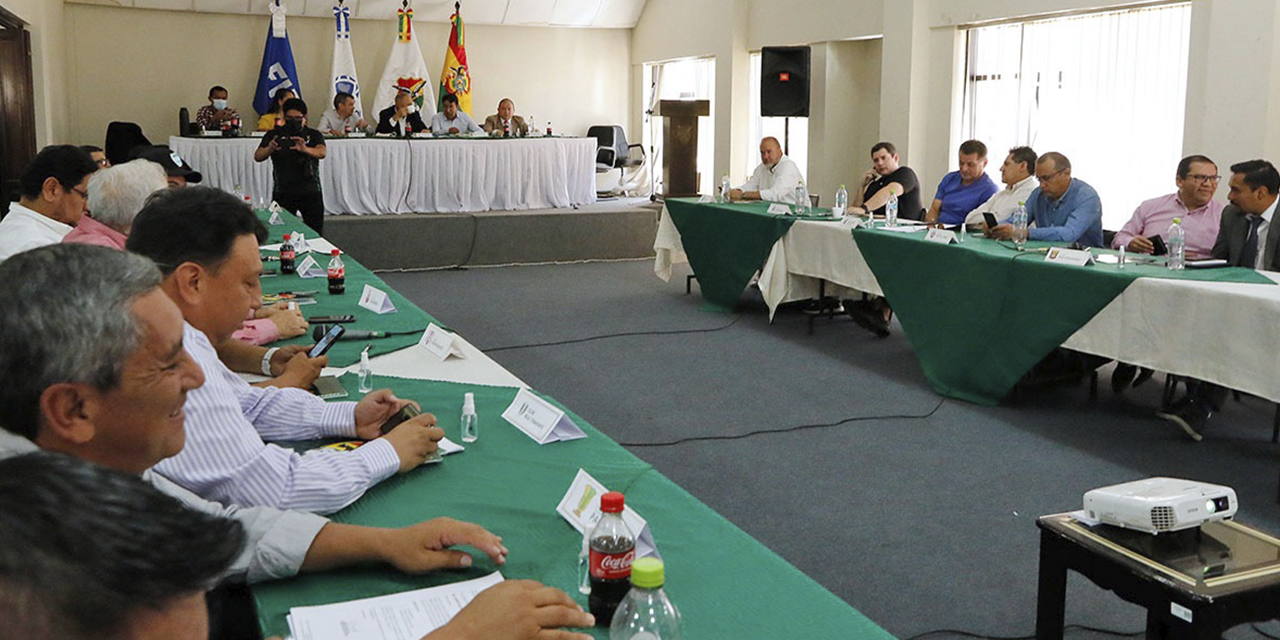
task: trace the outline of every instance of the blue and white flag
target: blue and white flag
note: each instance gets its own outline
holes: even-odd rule
[[[333,8],[336,26],[331,72],[332,82],[330,94],[330,104],[336,92],[344,92],[353,95],[355,99],[355,113],[358,118],[363,118],[362,102],[351,43],[350,20],[351,10],[340,0]]]
[[[270,6],[272,17],[264,50],[262,63],[253,105],[254,109],[261,115],[271,110],[271,101],[277,91],[283,88],[292,89],[297,96],[301,97],[298,81],[298,76],[285,25],[285,9],[279,0],[275,0]]]

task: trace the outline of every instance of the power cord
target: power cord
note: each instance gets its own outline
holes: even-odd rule
[[[663,331],[649,331],[614,333],[560,341],[519,345],[512,345],[481,349],[486,353],[522,349],[582,343],[610,338],[655,335],[671,335],[705,333],[717,332],[730,328],[740,320],[742,316],[738,315],[731,322],[719,327],[707,329],[690,329]]]
[[[917,640],[934,635],[952,635],[981,640],[1034,640],[1036,634],[1020,636],[989,636],[967,631],[951,629],[940,629],[924,632],[902,640]],[[1064,631],[1076,629],[1093,632],[1116,637],[1135,637],[1144,635],[1146,631],[1130,632],[1124,632],[1078,624],[1072,624],[1064,627]]]
[[[623,447],[665,447],[699,441],[719,441],[743,439],[757,435],[790,433],[807,430],[829,428],[857,422],[876,420],[907,419],[927,419],[933,416],[946,402],[945,398],[940,400],[930,411],[924,414],[909,414],[858,416],[843,419],[835,422],[810,424],[781,428],[757,430],[739,434],[724,435],[695,436],[671,441],[646,443],[640,442],[617,442]]]

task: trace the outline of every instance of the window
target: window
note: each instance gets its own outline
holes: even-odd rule
[[[713,184],[718,183],[714,174],[715,92],[715,58],[692,58],[659,63],[646,63],[643,68],[644,80],[643,103],[646,115],[642,138],[646,151],[652,150],[651,166],[654,167],[656,181],[660,183],[662,179],[662,119],[648,114],[657,109],[658,100],[711,100],[710,116],[699,119],[697,168],[699,175],[699,189],[701,193],[714,193]]]
[[[968,57],[962,121],[962,136],[984,141],[990,150],[992,174],[1010,147],[1027,144],[1038,152],[1059,151],[1071,159],[1073,177],[1082,179],[1097,190],[1103,203],[1103,228],[1119,229],[1143,200],[1172,192],[1176,164],[1182,156],[1182,149],[1190,28],[1190,3],[1178,4],[971,29],[967,31]]]
[[[750,175],[760,163],[759,141],[766,136],[773,136],[783,144],[786,155],[794,161],[807,182],[808,126],[809,122],[808,118],[798,117],[789,118],[761,116],[760,94],[761,72],[761,52],[753,52],[750,56],[750,73],[748,106],[749,110],[749,134],[747,139],[748,149],[744,168],[744,179]],[[789,124],[789,136],[785,134]]]

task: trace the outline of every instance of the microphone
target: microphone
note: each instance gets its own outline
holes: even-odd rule
[[[389,336],[388,332],[382,331],[354,330],[348,330],[336,339],[340,341],[366,340],[376,338],[383,338]],[[326,324],[319,324],[314,326],[312,333],[313,340],[317,341],[321,340],[324,336],[332,327],[332,325]]]

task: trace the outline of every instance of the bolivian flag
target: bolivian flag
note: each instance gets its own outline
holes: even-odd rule
[[[455,3],[455,11],[451,17],[452,27],[441,76],[437,109],[443,111],[443,97],[447,94],[454,94],[458,99],[459,110],[471,115],[471,102],[472,86],[466,58],[463,21],[460,16],[460,3]]]

